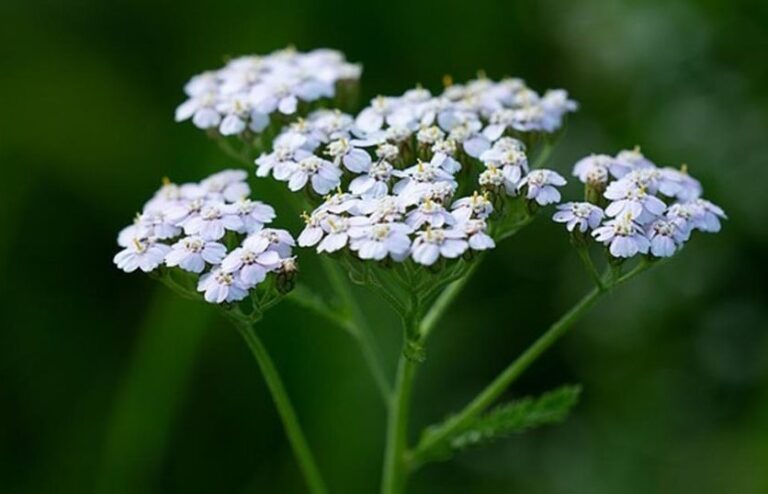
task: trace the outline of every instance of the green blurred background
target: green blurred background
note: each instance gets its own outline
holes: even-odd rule
[[[768,5],[765,1],[526,2],[492,1],[285,2],[30,1],[4,0],[0,5],[0,160],[3,168],[0,224],[0,491],[10,493],[303,492],[303,485],[259,372],[236,333],[208,307],[181,301],[143,276],[122,274],[112,266],[115,235],[166,175],[183,182],[234,164],[192,124],[174,124],[172,111],[183,98],[180,86],[194,73],[221,65],[222,56],[265,52],[288,45],[337,48],[364,64],[363,97],[398,93],[417,82],[436,90],[445,72],[462,81],[483,68],[491,77],[522,76],[535,88],[566,87],[581,104],[550,164],[562,173],[587,152],[613,152],[639,144],[654,161],[675,166],[686,161],[708,195],[731,215],[720,235],[697,235],[678,258],[607,298],[512,389],[510,396],[540,392],[564,382],[585,384],[582,400],[567,423],[525,434],[425,469],[411,480],[412,492],[501,493],[768,493],[768,317],[766,276],[768,151]],[[434,336],[416,382],[413,431],[460,407],[590,285],[562,228],[543,218],[494,252]],[[355,345],[336,329],[285,302],[269,314],[259,329],[281,370],[333,492],[375,493],[383,445],[384,411]],[[360,289],[366,312],[383,323],[376,335],[392,369],[400,330],[386,308]],[[260,181],[255,193],[275,203],[285,225],[298,226],[274,181]],[[309,254],[302,258],[304,280],[322,289],[322,280]]]

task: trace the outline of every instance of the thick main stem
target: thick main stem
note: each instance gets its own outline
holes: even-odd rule
[[[407,356],[405,347],[399,357],[395,386],[389,408],[384,461],[382,475],[381,494],[397,494],[402,492],[405,486],[407,472],[405,462],[405,453],[407,446],[408,417],[413,379],[415,373],[416,363]]]
[[[321,476],[313,455],[309,447],[285,388],[272,360],[263,344],[249,324],[242,321],[236,321],[235,325],[247,344],[261,370],[279,414],[295,456],[302,472],[310,492],[314,494],[325,494],[327,490]]]

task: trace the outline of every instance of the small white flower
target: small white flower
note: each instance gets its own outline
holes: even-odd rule
[[[274,143],[273,152],[268,154],[263,154],[255,161],[257,165],[256,175],[259,177],[267,177],[277,165],[283,163],[292,163],[311,154],[305,150],[300,152],[302,147],[307,143],[307,137],[299,133],[291,132],[287,132],[277,137]]]
[[[324,195],[340,185],[340,181],[342,173],[340,169],[330,161],[324,160],[316,156],[308,156],[294,165],[288,181],[288,188],[294,192],[303,189],[309,180],[313,190],[320,195]]]
[[[223,136],[238,135],[248,128],[256,132],[261,132],[269,123],[269,115],[253,108],[250,102],[247,94],[234,94],[226,97],[217,104],[216,108],[218,112],[224,116],[219,126],[219,131]]]
[[[396,109],[397,104],[394,98],[389,98],[382,96],[378,96],[371,101],[370,106],[361,111],[355,121],[356,127],[362,131],[367,133],[371,133],[381,129],[385,122],[385,118]]]
[[[428,266],[434,264],[440,256],[451,259],[461,256],[467,249],[469,245],[466,239],[466,233],[458,229],[447,229],[437,228],[419,232],[413,244],[412,253],[412,257],[415,262]]]
[[[183,103],[176,109],[175,116],[176,123],[192,118],[193,124],[197,127],[203,129],[214,128],[220,125],[221,120],[221,116],[216,109],[217,103],[217,95],[215,90],[210,90],[191,97]]]
[[[635,147],[634,149],[620,151],[615,158],[615,160],[620,167],[620,170],[624,170],[624,174],[625,174],[632,171],[644,169],[655,169],[656,165],[645,157],[641,152],[639,147]],[[619,173],[618,174],[614,173],[615,178],[622,178],[623,174]]]
[[[238,232],[248,234],[253,233],[263,228],[265,224],[271,223],[276,216],[274,208],[260,201],[253,201],[249,199],[242,199],[232,204],[230,210],[240,218],[242,225]]]
[[[599,154],[594,154],[578,160],[573,168],[573,175],[577,177],[583,183],[588,184],[602,184],[607,183],[610,175],[619,178],[623,176],[631,170],[630,168],[612,156]]]
[[[565,223],[567,230],[571,232],[576,229],[580,232],[584,233],[589,229],[596,229],[600,224],[604,215],[602,209],[592,204],[585,202],[569,202],[557,206],[558,211],[553,216],[554,221],[560,223]]]
[[[702,199],[697,199],[691,202],[671,204],[665,216],[682,226],[686,226],[690,230],[695,229],[703,232],[716,233],[720,231],[721,227],[720,219],[727,219],[727,217],[722,209],[709,201]]]
[[[514,178],[511,173],[503,173],[505,171],[492,165],[490,165],[479,175],[478,182],[481,187],[492,190],[499,189],[503,187],[507,194],[514,197],[517,193],[518,181],[513,181],[512,178]]]
[[[532,170],[518,185],[518,191],[527,185],[526,199],[534,200],[541,206],[560,201],[561,196],[559,192],[555,187],[565,185],[566,181],[563,177],[554,171],[543,169]]]
[[[464,197],[459,199],[452,204],[452,214],[460,221],[464,221],[472,218],[487,219],[493,211],[493,206],[491,202],[485,194],[480,194],[475,191],[472,196]]]
[[[632,175],[628,175],[623,178],[610,184],[603,195],[608,199],[612,201],[606,208],[605,213],[610,217],[614,217],[622,215],[629,215],[632,219],[644,224],[651,219],[660,216],[666,209],[666,205],[663,201],[651,194],[649,194],[644,186],[637,186],[635,182],[626,178]]]
[[[231,205],[227,205],[219,202],[213,202],[204,206],[198,215],[184,222],[184,232],[188,235],[199,235],[207,240],[217,240],[222,238],[225,234],[227,230],[234,231],[243,231],[243,221],[233,209]]]
[[[670,257],[687,241],[689,234],[680,224],[672,220],[658,219],[649,225],[647,232],[647,236],[650,242],[650,251],[653,256],[658,257]]]
[[[166,255],[170,251],[170,246],[160,243],[154,242],[148,239],[142,239],[134,237],[122,251],[115,255],[113,261],[119,269],[129,273],[139,269],[144,272],[149,272],[153,270],[163,263]]]
[[[444,138],[445,134],[439,127],[432,125],[434,126],[424,127],[419,130],[416,135],[416,138],[419,143],[432,145]]]
[[[224,170],[208,177],[200,182],[200,186],[205,193],[207,198],[213,200],[222,200],[228,202],[234,202],[244,198],[250,195],[251,191],[246,181],[247,177],[247,172],[243,170]]]
[[[392,165],[386,161],[382,160],[373,164],[366,173],[355,178],[349,183],[349,189],[351,193],[359,195],[364,198],[377,198],[382,197],[388,194],[389,190],[388,184],[392,176],[394,169]]]
[[[269,272],[279,268],[281,264],[281,256],[275,251],[265,251],[266,245],[262,245],[259,242],[255,243],[249,243],[248,246],[239,247],[235,249],[222,260],[221,267],[222,272],[232,274],[241,284],[244,288],[251,288],[264,280]],[[256,247],[255,251],[251,247]]]
[[[178,227],[175,221],[163,210],[146,210],[136,217],[135,224],[138,230],[136,235],[142,238],[153,238],[157,240],[162,240],[172,238],[178,236],[181,232],[181,228]]]
[[[342,163],[347,169],[355,173],[361,173],[365,172],[370,168],[372,160],[367,151],[355,147],[351,145],[349,140],[345,138],[341,138],[332,142],[328,146],[328,154],[333,157],[336,164]]]
[[[260,246],[266,241],[267,245],[266,249],[277,252],[281,258],[285,258],[290,257],[292,253],[292,249],[295,245],[295,241],[288,231],[281,229],[265,228],[251,235],[243,242],[243,247],[258,251]]]
[[[408,236],[411,231],[410,227],[402,223],[378,223],[372,225],[351,227],[348,233],[350,237],[350,248],[362,259],[382,260],[388,256],[401,262],[407,256],[412,242]]]
[[[207,302],[219,304],[226,302],[232,302],[244,299],[247,295],[247,287],[237,278],[231,273],[224,272],[221,268],[215,268],[214,270],[201,276],[197,288],[198,292],[204,292],[204,298]]]
[[[596,240],[609,246],[609,251],[612,256],[619,258],[628,258],[640,253],[647,254],[650,247],[650,243],[641,227],[628,216],[608,220],[604,225],[594,230],[592,233]]]
[[[189,236],[182,239],[172,245],[170,252],[166,255],[165,260],[166,265],[170,267],[177,266],[186,271],[196,273],[200,273],[204,270],[206,263],[213,265],[219,265],[226,254],[226,247],[221,243],[205,240],[198,236]]]
[[[322,221],[329,213],[324,209],[321,208],[314,211],[309,215],[303,212],[303,218],[305,222],[305,227],[302,231],[297,240],[299,246],[304,247],[308,247],[313,246],[320,242],[325,233],[322,227]]]
[[[327,215],[321,222],[322,228],[325,233],[324,238],[319,243],[317,249],[317,253],[328,252],[335,252],[345,247],[350,239],[349,228],[365,226],[368,224],[368,219],[360,216],[348,217],[350,218],[333,215]]]
[[[446,225],[450,226],[456,222],[454,217],[449,213],[445,209],[440,203],[428,199],[419,204],[417,208],[411,211],[406,217],[406,222],[412,229],[417,230],[426,224],[433,228],[440,228]]]
[[[376,149],[376,155],[380,160],[387,161],[392,161],[398,158],[399,154],[399,148],[393,144],[385,143],[381,143]]]
[[[488,226],[485,219],[477,218],[479,219],[468,219],[462,222],[458,227],[462,229],[468,238],[468,244],[471,249],[476,250],[486,250],[495,248],[495,242],[487,233]]]
[[[436,155],[430,162],[426,163],[419,161],[417,165],[408,168],[404,170],[394,170],[392,174],[402,179],[393,186],[393,192],[404,197],[407,200],[418,199],[420,193],[423,189],[424,184],[445,181],[456,185],[457,183],[453,176],[442,168],[441,165],[445,157],[444,155]]]

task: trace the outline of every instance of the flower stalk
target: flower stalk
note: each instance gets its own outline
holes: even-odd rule
[[[229,312],[227,318],[231,321],[247,344],[262,373],[278,412],[295,456],[310,492],[314,494],[325,494],[327,490],[293,407],[277,370],[266,348],[248,321]]]

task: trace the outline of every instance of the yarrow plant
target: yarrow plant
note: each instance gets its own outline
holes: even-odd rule
[[[303,54],[289,49],[263,57],[240,57],[217,71],[196,76],[184,89],[190,98],[177,109],[177,121],[191,118],[196,126],[207,129],[228,154],[242,162],[257,177],[281,181],[306,224],[294,240],[289,232],[266,227],[276,218],[273,207],[250,199],[246,171],[226,170],[195,184],[164,184],[129,227],[120,232],[115,264],[125,271],[146,271],[185,297],[215,303],[245,338],[264,374],[311,492],[326,492],[326,488],[277,371],[253,327],[266,310],[294,289],[288,299],[330,320],[357,340],[389,412],[381,485],[382,494],[404,492],[408,475],[427,463],[450,458],[455,452],[534,427],[562,420],[578,399],[579,387],[566,386],[540,396],[491,407],[520,374],[569,329],[604,294],[679,251],[695,231],[718,232],[725,215],[721,208],[702,198],[702,186],[683,168],[658,167],[636,150],[584,157],[573,166],[573,174],[584,186],[584,201],[561,202],[566,179],[555,170],[543,168],[568,114],[578,107],[563,89],[537,93],[519,79],[491,80],[484,75],[460,85],[447,78],[439,94],[418,86],[398,96],[378,96],[358,113],[345,112],[361,71],[337,52],[322,49]],[[553,221],[564,224],[595,287],[461,410],[425,430],[415,444],[409,444],[408,419],[414,375],[426,352],[427,339],[487,254],[523,228],[546,207],[554,207]],[[403,321],[403,345],[393,383],[385,375],[371,329],[356,300],[350,284],[361,284],[383,298]],[[295,285],[297,246],[318,255],[333,293],[316,292],[304,284]],[[600,246],[605,270],[601,274],[593,257]],[[238,136],[239,148],[231,146],[230,135]],[[325,99],[334,101],[331,106],[314,104]]]

